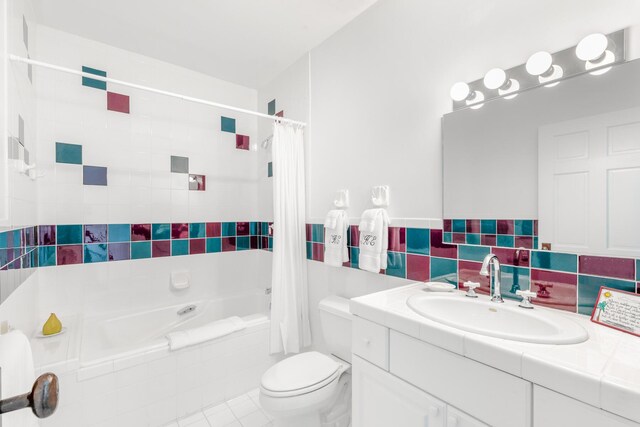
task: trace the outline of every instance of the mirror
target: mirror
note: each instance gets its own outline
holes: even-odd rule
[[[449,242],[511,247],[524,247],[614,256],[640,256],[640,103],[640,59],[615,66],[602,75],[582,74],[562,81],[554,87],[539,87],[519,94],[513,99],[498,98],[485,103],[482,108],[457,110],[443,117],[444,202],[445,240]]]

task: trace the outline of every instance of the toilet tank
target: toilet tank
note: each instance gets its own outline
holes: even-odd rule
[[[320,322],[323,336],[329,352],[343,360],[351,363],[351,358],[352,316],[349,309],[349,299],[333,295],[323,299],[319,302]]]

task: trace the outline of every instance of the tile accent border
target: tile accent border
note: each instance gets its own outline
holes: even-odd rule
[[[538,248],[538,220],[530,219],[445,219],[443,222],[444,242],[456,244],[481,245],[489,246],[506,247],[531,249]]]
[[[538,295],[533,304],[582,314],[590,315],[596,300],[599,287],[604,286],[640,293],[640,259],[593,256],[494,245],[446,243],[447,229],[453,229],[453,224],[445,224],[446,230],[403,227],[389,227],[388,268],[379,273],[416,281],[441,281],[453,284],[460,288],[465,281],[479,282],[481,286],[477,292],[487,295],[490,289],[489,279],[479,274],[483,257],[490,253],[496,254],[503,265],[501,293],[506,299],[520,300],[515,291],[532,288]],[[306,224],[307,260],[323,262],[324,258],[324,224]],[[343,267],[358,268],[359,248],[359,227],[351,224],[347,237],[350,259]],[[523,230],[513,221],[513,227],[502,230],[509,232]],[[532,220],[531,227],[532,234],[536,228]]]

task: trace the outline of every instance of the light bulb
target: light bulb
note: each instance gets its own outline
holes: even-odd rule
[[[551,68],[553,60],[551,54],[545,51],[539,51],[530,56],[526,63],[526,69],[528,73],[534,76],[539,76],[547,72]]]
[[[576,54],[579,59],[585,61],[594,61],[601,57],[605,52],[608,45],[608,39],[604,34],[598,33],[594,33],[583,38],[578,44],[576,48]]]
[[[507,81],[507,77],[505,71],[499,68],[495,68],[488,71],[485,76],[483,81],[485,86],[486,87],[491,90],[496,90],[503,86]]]
[[[483,93],[479,91],[475,91],[467,98],[466,103],[470,108],[474,109],[478,109],[482,107],[484,104],[483,102],[485,98]]]
[[[468,84],[463,82],[456,82],[451,88],[450,92],[450,96],[454,101],[459,102],[466,100],[469,96],[471,91]]]
[[[511,79],[502,87],[498,89],[499,95],[504,96],[505,99],[512,99],[517,96],[517,92],[520,88],[519,82],[515,79]]]
[[[586,61],[585,66],[585,70],[591,70],[595,68],[602,67],[605,65],[612,64],[615,60],[615,55],[612,51],[606,50],[603,55],[602,55],[596,60],[590,61]],[[611,69],[611,67],[603,67],[589,73],[595,75],[600,75],[605,73]]]

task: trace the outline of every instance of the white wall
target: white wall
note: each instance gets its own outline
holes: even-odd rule
[[[476,2],[465,0],[441,2],[381,0],[311,52],[309,182],[309,217],[322,217],[333,199],[335,189],[346,187],[351,190],[353,215],[357,215],[370,204],[368,198],[371,185],[388,184],[392,190],[392,200],[389,212],[392,217],[435,218],[442,216],[441,116],[451,110],[449,88],[456,81],[472,81],[482,77],[492,67],[508,68],[525,62],[529,55],[538,50],[556,51],[574,45],[585,35],[593,31],[610,32],[640,22],[640,3],[635,0],[535,0],[518,1],[500,0]]]
[[[106,91],[82,86],[80,77],[38,68],[39,172],[46,174],[38,183],[40,191],[38,215],[39,224],[93,223],[180,222],[240,220],[255,219],[257,214],[257,152],[235,149],[235,135],[220,131],[220,115],[236,118],[236,132],[250,136],[252,143],[256,142],[256,118],[108,83],[107,90],[130,95],[131,115],[106,110]],[[233,84],[173,65],[49,28],[40,25],[38,32],[40,47],[39,60],[78,70],[84,65],[106,71],[109,77],[249,109],[256,109],[257,90]],[[55,163],[55,141],[83,145],[83,164],[108,167],[108,186],[83,186],[81,166]],[[170,155],[190,157],[190,173],[206,175],[208,189],[204,192],[188,191],[186,175],[170,173]]]

